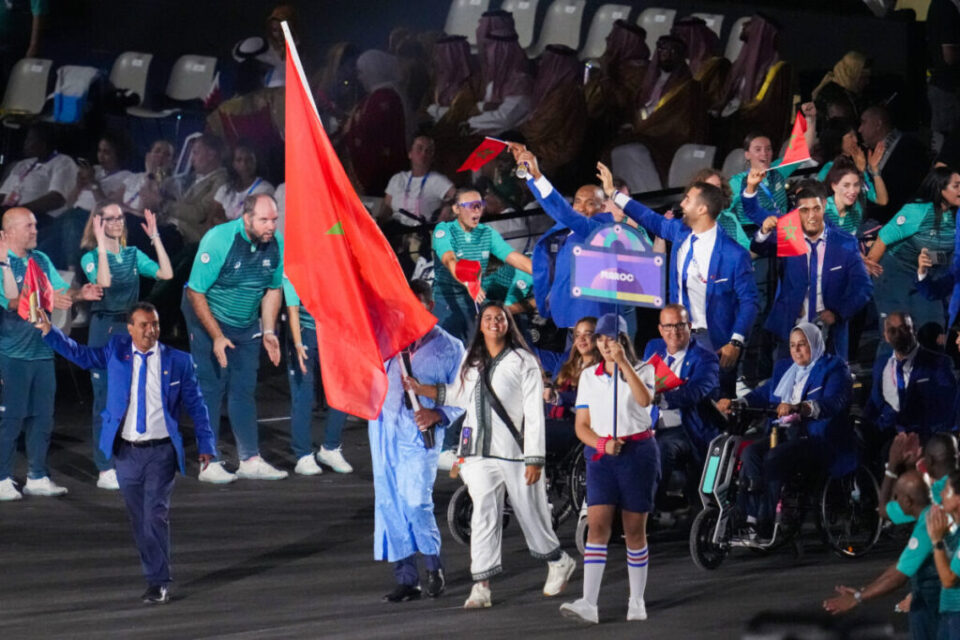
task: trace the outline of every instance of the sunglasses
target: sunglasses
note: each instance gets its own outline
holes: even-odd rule
[[[457,207],[458,206],[465,209],[473,211],[480,211],[484,208],[485,204],[485,200],[481,199],[482,200],[473,201],[458,203]]]

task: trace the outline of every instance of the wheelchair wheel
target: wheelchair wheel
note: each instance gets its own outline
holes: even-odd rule
[[[691,556],[695,565],[702,570],[714,570],[718,568],[728,552],[728,548],[713,543],[713,534],[716,527],[719,515],[719,510],[713,507],[708,507],[701,511],[694,519],[691,528],[689,540]]]
[[[447,521],[449,530],[454,540],[463,545],[469,545],[471,532],[471,521],[473,509],[473,505],[466,485],[461,485],[453,494],[448,502],[447,513]]]
[[[818,521],[823,539],[838,556],[848,558],[856,558],[868,552],[879,538],[882,524],[878,509],[879,495],[879,488],[873,476],[865,466],[859,465],[855,471],[845,476],[827,479],[823,486],[819,508],[819,516]]]
[[[576,466],[578,458],[582,458],[582,444],[580,444],[553,468],[547,467],[545,475],[547,484],[546,488],[548,501],[551,507],[552,523],[554,530],[571,517],[579,506],[574,500],[574,496],[571,487],[573,476],[570,469]]]
[[[588,521],[586,513],[582,513],[578,520],[575,536],[575,543],[582,557],[585,553],[585,549],[588,533]]]
[[[569,471],[569,479],[567,485],[570,497],[571,510],[575,511],[581,508],[585,501],[586,497],[586,461],[583,454],[584,445],[580,444],[576,449],[576,453]]]

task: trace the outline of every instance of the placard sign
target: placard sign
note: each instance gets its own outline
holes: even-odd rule
[[[571,279],[573,297],[623,305],[661,308],[665,305],[666,261],[665,254],[653,252],[652,245],[637,231],[628,225],[616,223],[601,228],[588,238],[585,244],[574,245]]]

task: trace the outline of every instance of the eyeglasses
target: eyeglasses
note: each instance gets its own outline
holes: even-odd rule
[[[102,219],[104,223],[111,223],[122,222],[124,218],[122,217],[124,216],[115,216],[113,217],[103,217]]]
[[[668,324],[659,324],[660,328],[667,332],[680,332],[688,327],[688,323],[682,323]]]
[[[458,203],[457,206],[473,211],[480,211],[484,208],[485,204],[485,200],[481,199],[482,200],[473,201]]]

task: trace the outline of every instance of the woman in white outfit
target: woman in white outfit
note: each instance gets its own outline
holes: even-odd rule
[[[538,362],[523,340],[510,313],[498,302],[487,302],[482,308],[477,330],[469,346],[457,378],[452,384],[422,385],[408,377],[404,384],[418,395],[436,399],[438,405],[456,406],[467,410],[461,434],[460,457],[465,460],[460,466],[460,474],[474,503],[471,524],[471,568],[474,584],[464,608],[491,607],[490,578],[501,572],[501,547],[504,498],[507,494],[533,557],[548,560],[548,575],[543,590],[544,595],[553,596],[562,592],[577,564],[562,549],[552,528],[542,471],[545,460],[545,437],[542,375]]]

